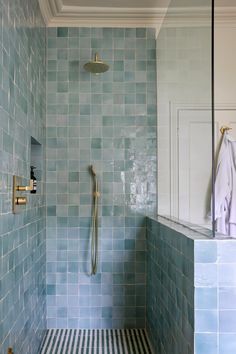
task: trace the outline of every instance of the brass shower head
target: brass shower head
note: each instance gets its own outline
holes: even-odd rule
[[[109,70],[109,65],[105,63],[99,59],[98,53],[96,53],[95,56],[94,60],[89,62],[84,65],[84,69],[89,72],[94,74],[98,74],[103,73]]]

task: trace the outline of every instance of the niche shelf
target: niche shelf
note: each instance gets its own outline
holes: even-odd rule
[[[42,196],[42,190],[43,170],[43,150],[42,146],[35,138],[31,136],[31,142],[30,161],[30,166],[34,166],[35,167],[34,174],[36,178],[37,182],[37,189],[36,194],[31,194],[31,205],[33,202],[33,198],[36,196]]]

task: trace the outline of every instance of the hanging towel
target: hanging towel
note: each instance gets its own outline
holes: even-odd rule
[[[216,231],[232,237],[236,237],[236,143],[230,136],[226,131],[223,136],[222,143],[220,148],[219,155],[217,165],[215,185],[215,211]]]

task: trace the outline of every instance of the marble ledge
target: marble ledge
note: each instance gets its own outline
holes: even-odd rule
[[[179,233],[194,241],[225,241],[234,243],[236,240],[236,238],[229,237],[222,234],[217,233],[215,238],[213,236],[212,231],[197,225],[178,220],[179,219],[171,218],[171,219],[165,216],[155,215],[151,214],[147,214],[146,217],[152,221],[155,221],[167,227],[177,233]]]

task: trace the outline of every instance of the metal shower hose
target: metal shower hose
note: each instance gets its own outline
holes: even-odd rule
[[[91,166],[91,170],[93,175],[94,182],[93,195],[92,217],[91,238],[91,275],[95,275],[97,273],[98,253],[98,199],[100,195],[99,191],[98,190],[98,182],[95,171],[94,172],[93,166]]]

